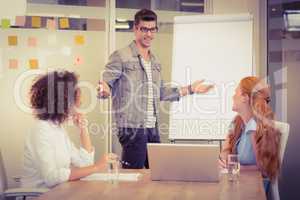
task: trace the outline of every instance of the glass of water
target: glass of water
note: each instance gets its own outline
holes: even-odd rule
[[[227,164],[228,176],[229,181],[237,181],[239,176],[240,165],[239,161],[238,156],[237,154],[228,154],[227,160]]]
[[[108,177],[108,181],[112,183],[113,184],[118,184],[119,178],[119,165],[120,165],[118,157],[115,155],[111,155],[108,160],[107,163]]]

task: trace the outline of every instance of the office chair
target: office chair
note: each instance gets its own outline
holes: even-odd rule
[[[290,127],[289,124],[283,122],[275,121],[275,127],[281,132],[280,145],[279,153],[280,165],[282,164],[283,159],[286,147],[287,141],[288,141],[289,131]],[[278,177],[277,177],[274,182],[271,186],[271,198],[274,200],[280,200],[279,190],[278,185]]]
[[[35,197],[40,195],[48,191],[48,189],[40,188],[16,188],[8,189],[7,178],[4,164],[1,152],[1,149],[0,151],[0,200],[11,199],[15,199],[18,197],[23,197],[23,199],[26,199],[26,197]]]

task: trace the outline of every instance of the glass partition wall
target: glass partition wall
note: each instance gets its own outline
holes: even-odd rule
[[[279,179],[280,185],[279,190],[281,199],[292,199],[300,195],[300,192],[298,188],[300,176],[298,172],[300,167],[299,154],[299,143],[300,139],[299,130],[299,103],[300,99],[299,92],[300,56],[300,0],[268,0],[268,55],[268,75],[270,84],[272,89],[272,106],[276,113],[276,120],[283,121],[289,123],[290,129],[286,148],[281,169],[281,174]]]

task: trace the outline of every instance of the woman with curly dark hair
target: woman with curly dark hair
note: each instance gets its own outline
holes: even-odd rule
[[[59,72],[55,71],[46,74],[38,78],[31,87],[30,94],[30,101],[34,115],[37,120],[35,125],[28,136],[25,144],[23,174],[21,181],[23,187],[52,187],[62,182],[76,180],[96,172],[104,170],[108,156],[105,156],[99,161],[94,164],[94,148],[92,145],[86,124],[86,120],[84,116],[76,111],[76,107],[80,107],[80,90],[77,86],[78,79],[74,73],[66,71]],[[79,130],[81,146],[78,150],[69,138],[62,124],[72,117],[74,123]]]

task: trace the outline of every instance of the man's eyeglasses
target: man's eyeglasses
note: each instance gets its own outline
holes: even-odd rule
[[[141,27],[137,28],[142,32],[144,33],[148,33],[149,30],[151,33],[155,33],[158,32],[158,27],[146,28],[148,27]]]

